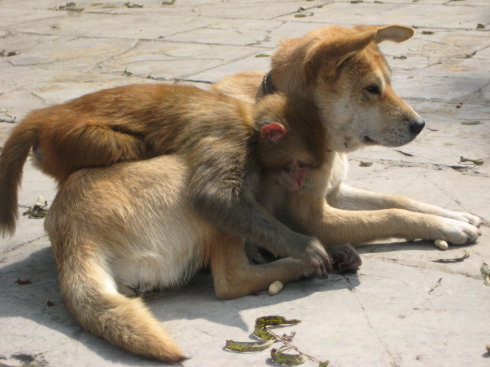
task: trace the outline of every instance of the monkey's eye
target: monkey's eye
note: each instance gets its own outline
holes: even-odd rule
[[[313,166],[305,162],[299,161],[298,162],[298,167],[301,168],[310,168]]]
[[[375,84],[374,84],[366,87],[365,90],[366,91],[371,94],[378,95],[382,94],[381,93],[379,86]]]

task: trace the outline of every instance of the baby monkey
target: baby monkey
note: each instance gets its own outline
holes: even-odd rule
[[[315,179],[308,179],[311,172],[323,164],[325,157],[322,142],[325,140],[315,122],[317,114],[314,106],[306,100],[295,104],[290,100],[288,105],[280,105],[285,100],[277,96],[276,104],[273,109],[266,111],[258,107],[255,120],[261,122],[258,154],[261,167],[260,183],[256,195],[258,202],[268,210],[272,215],[290,228],[298,232],[308,234],[307,230],[301,226],[295,218],[295,209],[291,204],[290,195],[297,195],[304,185],[315,186]],[[356,271],[362,263],[360,256],[349,244],[340,245],[326,247],[328,253],[332,258],[333,270],[341,274]],[[247,239],[245,250],[252,263],[260,264],[276,260],[278,257],[268,251],[260,244]],[[284,111],[284,115],[277,115],[277,111]],[[301,121],[302,127],[297,126],[297,121]],[[279,121],[270,121],[275,117]],[[296,122],[288,125],[288,121]]]

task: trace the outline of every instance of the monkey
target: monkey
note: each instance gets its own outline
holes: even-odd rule
[[[323,277],[332,270],[331,259],[319,240],[311,236],[293,231],[276,219],[254,199],[254,194],[250,188],[255,187],[257,164],[254,154],[255,137],[253,110],[249,104],[190,86],[150,84],[146,85],[131,85],[104,90],[83,96],[63,104],[33,111],[15,128],[6,142],[0,158],[0,190],[5,193],[0,199],[0,231],[4,234],[14,232],[17,209],[17,188],[21,178],[22,167],[32,146],[36,163],[42,171],[55,178],[62,185],[69,175],[77,169],[111,165],[118,162],[152,158],[164,154],[180,154],[185,156],[192,172],[189,182],[189,196],[195,210],[207,220],[231,234],[246,238],[263,245],[275,254],[297,258],[310,265],[318,277]],[[261,104],[264,111],[275,108],[276,99],[272,98]]]

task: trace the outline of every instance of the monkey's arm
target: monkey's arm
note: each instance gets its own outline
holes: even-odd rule
[[[189,189],[191,202],[198,213],[204,218],[218,228],[231,234],[251,239],[253,242],[260,243],[271,252],[281,256],[289,256],[299,259],[312,266],[318,275],[323,276],[331,269],[331,259],[317,239],[293,231],[278,221],[256,202],[248,185],[247,178],[254,169],[235,147],[236,152],[230,151],[220,153],[209,149],[199,157],[199,163],[194,165],[194,172],[190,180]]]

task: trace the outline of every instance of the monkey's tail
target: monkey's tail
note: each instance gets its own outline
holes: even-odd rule
[[[78,241],[72,238],[68,243],[58,244],[64,248],[57,247],[55,240],[53,243],[55,255],[58,261],[60,286],[66,305],[76,320],[87,330],[113,344],[136,354],[170,363],[177,363],[186,359],[178,346],[163,329],[158,321],[145,306],[140,298],[129,298],[119,293],[103,255],[97,253],[95,249],[95,243]]]
[[[31,147],[35,144],[37,137],[37,129],[35,125],[23,120],[19,125],[15,127],[10,136],[7,140],[1,152],[0,161],[0,236],[12,235],[15,231],[16,221],[18,217],[18,190],[22,176],[22,170],[28,155]]]

